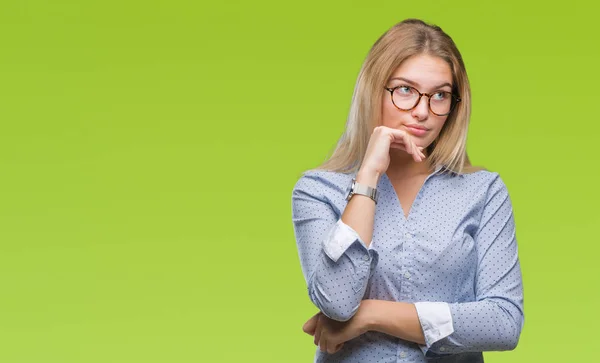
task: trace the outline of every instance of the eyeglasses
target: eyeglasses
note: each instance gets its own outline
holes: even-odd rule
[[[445,116],[451,113],[456,104],[461,101],[461,98],[450,92],[441,91],[433,93],[422,93],[415,88],[414,87],[402,85],[391,88],[383,87],[390,92],[391,99],[394,106],[400,110],[407,111],[411,110],[417,106],[424,95],[428,97],[428,106],[432,113],[438,116]]]

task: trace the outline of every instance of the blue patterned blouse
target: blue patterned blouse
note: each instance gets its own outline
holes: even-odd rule
[[[421,345],[379,332],[370,331],[345,343],[340,351],[330,355],[316,347],[315,362],[365,363],[376,362],[426,362],[428,357],[436,357],[435,362],[483,362],[483,351],[512,350],[517,344],[524,322],[522,277],[518,255],[512,204],[506,186],[498,173],[485,170],[459,175],[439,167],[426,178],[414,201],[407,219],[387,174],[382,175],[377,186],[380,195],[376,209],[372,243],[368,248],[355,231],[339,219],[347,204],[345,197],[346,189],[355,175],[324,171],[309,171],[298,180],[292,192],[292,216],[299,257],[310,300],[326,315],[333,319],[344,321],[352,317],[363,298],[415,303],[427,344]]]

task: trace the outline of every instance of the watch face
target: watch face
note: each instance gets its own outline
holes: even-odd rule
[[[354,183],[354,178],[351,183],[347,186],[346,191],[346,200],[348,200],[350,198],[352,189],[353,189]]]

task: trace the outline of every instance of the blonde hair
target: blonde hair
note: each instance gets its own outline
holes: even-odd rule
[[[381,125],[381,107],[384,95],[384,87],[390,77],[403,61],[412,56],[420,54],[427,54],[444,59],[450,66],[453,77],[453,92],[458,93],[461,99],[448,117],[439,135],[427,149],[428,156],[426,160],[431,168],[442,166],[447,170],[458,174],[474,172],[485,168],[471,166],[466,151],[466,143],[471,107],[470,86],[462,58],[454,42],[441,28],[418,19],[406,19],[392,27],[379,38],[372,47],[365,60],[359,73],[352,97],[352,101],[346,127],[331,156],[316,169],[347,173],[357,172],[365,154],[371,133],[375,127]]]

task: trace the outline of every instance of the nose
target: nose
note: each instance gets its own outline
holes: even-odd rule
[[[427,95],[422,95],[419,100],[418,104],[414,107],[412,111],[413,117],[418,118],[416,119],[422,120],[426,119],[429,115],[429,103],[428,105],[429,100]]]

